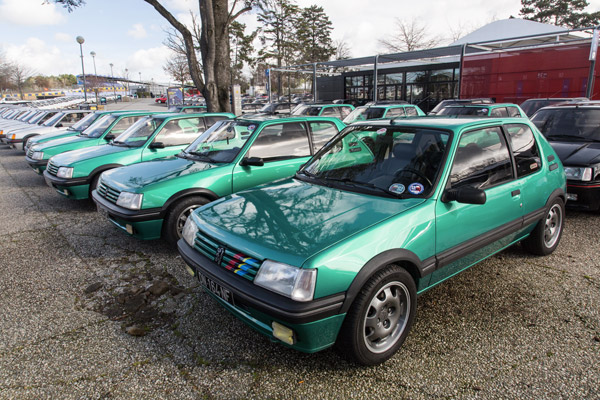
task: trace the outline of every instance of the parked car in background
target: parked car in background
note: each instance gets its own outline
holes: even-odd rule
[[[105,144],[118,136],[140,119],[145,116],[158,113],[157,112],[141,111],[136,112],[120,112],[103,116],[97,120],[86,129],[85,132],[74,136],[60,138],[37,144],[28,148],[25,159],[27,163],[31,166],[36,173],[42,174],[46,168],[48,161],[52,156],[65,152],[84,148],[97,146]]]
[[[48,162],[48,166],[44,172],[44,177],[49,186],[55,189],[59,194],[72,199],[80,200],[90,198],[92,192],[96,187],[102,172],[118,167],[156,159],[161,159],[175,155],[188,145],[200,134],[217,121],[235,117],[230,113],[203,113],[201,114],[159,114],[144,116],[116,138],[105,145],[62,153],[51,158]],[[127,196],[127,200],[121,199],[120,203],[134,207],[138,202],[137,196]]]
[[[583,97],[577,98],[534,98],[525,100],[520,106],[523,111],[525,112],[528,117],[531,117],[535,112],[541,108],[562,103],[578,102],[587,101],[590,99]]]
[[[155,99],[155,102],[158,103],[166,104],[167,100],[167,97],[165,96],[160,96]]]
[[[510,117],[527,118],[527,116],[523,110],[517,105],[510,103],[496,103],[492,104],[486,104],[452,105],[445,107],[437,112],[436,116],[445,117],[495,117]]]
[[[27,130],[31,128],[42,127],[45,123],[51,119],[57,114],[63,112],[59,110],[40,110],[40,115],[35,117],[29,124],[20,123],[16,125],[10,123],[0,128],[0,140],[1,140],[14,133],[16,134],[19,131]]]
[[[354,109],[354,106],[347,104],[299,104],[291,111],[291,115],[295,115],[300,116],[300,115],[315,116],[327,116],[336,117],[342,120],[348,116]]]
[[[406,103],[401,103],[399,104],[375,104],[358,107],[351,112],[348,116],[343,119],[343,122],[348,125],[360,121],[379,119],[386,119],[400,117],[408,117],[425,116],[425,114],[418,106]]]
[[[98,187],[92,196],[99,210],[107,215],[110,221],[122,230],[140,239],[156,239],[162,237],[173,244],[180,238],[183,227],[190,213],[199,206],[234,192],[275,180],[292,176],[307,159],[345,126],[339,119],[323,117],[294,117],[277,119],[263,116],[221,122],[205,132],[173,159],[148,162],[112,170],[102,175]],[[119,202],[120,196],[139,196],[139,206],[130,207]]]
[[[435,115],[442,109],[448,106],[453,105],[457,105],[480,104],[491,104],[495,102],[492,98],[475,98],[471,99],[449,99],[443,100],[434,107],[427,115]]]
[[[417,309],[417,295],[518,241],[533,254],[550,255],[559,244],[563,228],[565,195],[565,173],[551,146],[528,119],[450,119],[416,118],[361,122],[348,127],[321,149],[293,178],[247,190],[216,201],[194,211],[187,220],[177,249],[204,289],[222,306],[260,333],[302,352],[316,352],[336,344],[343,354],[359,364],[370,365],[382,363],[394,355],[409,334]],[[366,143],[368,138],[375,141],[374,151]]]
[[[174,105],[169,107],[168,112],[175,113],[196,113],[207,112],[207,107],[204,105]]]
[[[532,121],[551,144],[563,165],[566,173],[567,181],[567,206],[574,208],[595,211],[600,210],[600,102],[565,103],[540,109],[531,117]]]

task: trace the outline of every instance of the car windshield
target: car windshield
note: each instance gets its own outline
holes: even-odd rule
[[[124,145],[130,147],[139,147],[143,146],[156,130],[164,121],[164,118],[157,118],[149,116],[146,116],[137,121],[116,138],[113,143],[119,145]]]
[[[45,114],[45,112],[39,112],[34,116],[31,118],[30,118],[28,122],[31,124],[37,124],[42,118]]]
[[[258,126],[254,123],[246,121],[223,120],[216,123],[202,134],[191,144],[184,150],[184,154],[188,154],[209,162],[228,163],[234,160],[248,139]]]
[[[89,113],[83,118],[79,121],[77,122],[67,129],[71,131],[77,131],[81,132],[87,128],[98,118],[98,114],[93,113]]]
[[[105,115],[100,118],[93,123],[86,129],[81,134],[90,138],[99,138],[107,129],[118,117],[117,115]]]
[[[354,122],[374,119],[378,119],[383,118],[385,112],[385,108],[379,107],[358,107],[342,120],[346,124],[350,124]]]
[[[480,117],[488,116],[489,112],[488,108],[482,107],[460,107],[462,106],[455,107],[449,106],[451,107],[446,107],[439,111],[436,115],[456,116],[461,115],[469,116]]]
[[[319,107],[307,105],[299,105],[292,111],[291,115],[301,115],[314,116],[318,116],[322,108],[323,107]]]
[[[379,125],[371,126],[362,125],[347,128],[333,141],[327,145],[299,171],[298,177],[313,181],[318,184],[340,186],[347,189],[387,196],[401,197],[406,196],[428,196],[433,189],[447,148],[449,136],[448,132],[434,129]]]
[[[539,110],[531,119],[546,138],[559,141],[577,140],[586,141],[584,140],[600,141],[600,109],[584,109],[580,108],[566,107],[567,108],[543,109]]]
[[[57,114],[45,122],[45,123],[42,125],[51,127],[53,126],[66,114],[64,113],[57,113]]]

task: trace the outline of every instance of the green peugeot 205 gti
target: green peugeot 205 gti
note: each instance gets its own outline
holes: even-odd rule
[[[56,139],[30,146],[26,154],[25,160],[35,172],[41,175],[45,170],[49,160],[52,156],[69,151],[103,145],[115,138],[140,119],[148,115],[157,114],[156,112],[144,111],[136,111],[134,112],[121,112],[102,116],[92,124],[83,132],[75,136]]]
[[[80,200],[90,198],[92,192],[96,187],[101,173],[110,169],[150,160],[172,156],[179,152],[209,127],[216,122],[223,119],[233,118],[234,114],[226,113],[177,114],[168,113],[144,116],[115,139],[104,145],[66,152],[52,157],[48,163],[48,167],[44,172],[44,176],[48,185],[62,195],[72,199]],[[130,206],[137,203],[135,196],[129,196],[126,202]]]
[[[181,231],[190,213],[199,206],[234,192],[279,179],[291,177],[306,161],[345,126],[339,119],[330,117],[298,117],[278,118],[265,116],[249,119],[245,118],[223,121],[205,132],[173,159],[152,161],[115,169],[102,174],[100,181],[92,196],[100,212],[105,213],[111,222],[124,231],[141,239],[156,239],[162,237],[173,244],[181,237]]]
[[[315,352],[334,345],[358,364],[371,365],[381,363],[393,356],[407,336],[415,318],[417,295],[518,241],[531,253],[544,256],[556,250],[563,230],[566,180],[562,164],[546,140],[528,119],[435,119],[425,118],[366,122],[351,125],[329,142],[292,178],[234,194],[197,209],[188,219],[178,244],[179,252],[206,291],[230,312],[256,330],[291,347],[306,352]]]

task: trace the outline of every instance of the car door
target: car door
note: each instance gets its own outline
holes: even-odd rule
[[[261,184],[294,175],[301,165],[307,161],[311,154],[308,134],[305,123],[297,122],[274,123],[263,127],[246,153],[233,169],[232,190],[235,192]],[[261,159],[265,165],[243,165],[243,160],[251,158]]]
[[[493,252],[506,246],[513,241],[511,233],[522,226],[522,212],[519,182],[514,177],[513,167],[507,143],[500,126],[477,129],[463,133],[460,138],[454,155],[449,177],[446,183],[446,189],[457,189],[463,187],[471,187],[484,190],[486,195],[486,204],[468,204],[451,201],[438,200],[436,207],[436,252],[438,259],[438,269],[433,273],[431,284],[442,281],[486,257]]]
[[[142,152],[141,160],[146,161],[171,156],[177,154],[187,146],[202,133],[206,130],[204,119],[199,117],[194,118],[186,118],[174,119],[166,122]],[[160,142],[160,147],[153,147]]]

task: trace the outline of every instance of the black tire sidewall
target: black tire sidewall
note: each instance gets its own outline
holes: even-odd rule
[[[190,197],[187,197],[178,201],[172,206],[163,222],[163,238],[174,246],[179,239],[177,232],[177,223],[181,213],[190,206],[197,205],[196,208],[209,203],[211,201],[206,198],[201,196],[194,196]]]

